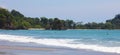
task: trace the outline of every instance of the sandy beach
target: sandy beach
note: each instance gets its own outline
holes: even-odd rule
[[[55,47],[40,45],[36,45],[38,44],[34,45],[36,44],[30,45],[29,44],[32,44],[30,43],[28,44],[24,43],[9,42],[7,41],[0,41],[0,55],[120,55],[120,54],[112,53],[99,52],[90,50],[84,50],[80,49],[82,50],[78,49],[80,50],[76,49],[67,48],[59,47]]]
[[[40,48],[30,47],[26,47],[14,46],[8,46],[2,45],[4,46],[0,46],[0,49],[6,49],[19,50],[25,50],[38,51],[54,51],[56,49],[50,48]]]

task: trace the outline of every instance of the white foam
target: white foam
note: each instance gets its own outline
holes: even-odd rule
[[[5,40],[13,42],[23,42],[27,43],[31,42],[41,44],[47,45],[58,46],[68,47],[72,48],[81,49],[88,49],[96,51],[107,52],[116,53],[120,53],[120,46],[118,47],[110,47],[95,45],[90,45],[80,44],[76,44],[70,43],[74,41],[74,39],[39,39],[31,38],[23,36],[7,35],[0,35],[0,40]]]

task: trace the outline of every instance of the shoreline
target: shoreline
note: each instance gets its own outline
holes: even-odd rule
[[[51,48],[46,48],[40,47],[42,48],[38,47],[40,48],[35,47],[31,47],[19,46],[10,46],[4,45],[0,45],[0,49],[7,49],[12,50],[10,49],[15,50],[24,50],[37,51],[55,51],[57,49]]]
[[[45,28],[28,28],[28,30],[45,30]]]
[[[27,29],[0,29],[1,30],[47,30],[44,28],[29,28]],[[120,29],[65,29],[68,30],[120,30]]]
[[[28,45],[33,43],[25,44],[27,43],[19,43],[15,42],[3,41],[1,39],[0,44],[0,49],[3,49],[1,50],[0,51],[0,55],[15,55],[13,54],[18,55],[34,55],[32,54],[39,55],[74,55],[72,54],[77,55],[120,55],[116,53],[113,53],[101,52],[89,50],[79,49],[63,48],[61,47],[47,46],[39,45],[35,44],[37,45],[34,44],[30,46]]]

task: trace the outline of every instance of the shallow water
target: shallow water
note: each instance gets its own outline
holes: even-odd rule
[[[0,30],[0,35],[1,33],[0,38],[2,40],[6,40],[14,42],[18,42],[33,43],[47,45],[54,46],[67,47],[77,49],[88,49],[96,51],[106,52],[119,53],[120,53],[120,30],[66,30],[62,31],[50,30]]]

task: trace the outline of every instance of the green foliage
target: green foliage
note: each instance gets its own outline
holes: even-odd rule
[[[90,23],[82,24],[82,22],[77,22],[77,23],[72,20],[61,20],[58,18],[48,18],[44,17],[38,18],[25,17],[24,15],[19,12],[15,10],[13,10],[10,12],[6,9],[0,8],[0,29],[21,29],[36,28],[45,28],[47,30],[59,30],[74,29],[120,29],[120,14],[116,15],[113,19],[107,20],[106,23],[98,23],[94,22]]]
[[[114,29],[120,29],[120,14],[116,15],[113,19],[105,21],[111,23],[111,25],[112,25]]]
[[[113,27],[112,23],[108,22],[105,23],[105,28],[108,29],[113,29]]]
[[[24,15],[19,12],[15,10],[12,10],[11,13],[14,17],[24,17]]]
[[[12,22],[13,18],[11,14],[10,14],[8,10],[1,8],[0,9],[0,28],[1,28],[5,29],[3,28],[9,29],[7,28],[12,28]]]
[[[41,25],[34,25],[36,26],[32,27],[33,28],[42,28]]]

